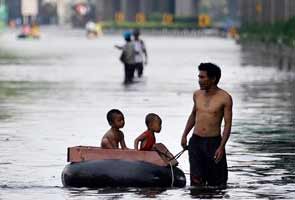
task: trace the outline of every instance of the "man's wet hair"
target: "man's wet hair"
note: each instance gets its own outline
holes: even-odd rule
[[[133,30],[133,35],[135,36],[139,36],[140,34],[140,30],[137,28]]]
[[[212,63],[201,63],[198,67],[199,71],[206,71],[209,78],[211,79],[216,78],[215,84],[217,85],[218,84],[221,77],[221,71],[220,67],[219,67],[216,65]]]
[[[108,123],[110,124],[108,125],[112,125],[114,118],[115,114],[121,115],[124,116],[122,112],[120,110],[116,109],[110,109],[112,110],[108,111],[107,115],[106,115]]]
[[[155,120],[160,120],[160,122],[162,122],[161,118],[156,114],[154,113],[150,113],[146,115],[145,119],[145,123],[147,127],[148,127],[151,122]]]

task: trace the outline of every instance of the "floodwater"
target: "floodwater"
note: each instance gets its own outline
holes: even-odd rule
[[[146,198],[173,199],[294,199],[295,193],[295,88],[295,73],[277,67],[275,63],[261,64],[253,61],[264,59],[251,52],[245,51],[231,40],[211,37],[174,37],[143,35],[149,52],[149,63],[144,72],[144,80],[127,87],[123,85],[123,68],[119,60],[119,52],[113,45],[124,43],[120,35],[107,35],[94,40],[88,40],[82,30],[52,28],[43,28],[42,38],[38,40],[15,40],[16,32],[11,31],[0,35],[0,200],[31,199],[55,200],[62,199],[72,200],[81,199],[142,199]],[[192,106],[192,93],[197,87],[197,64],[210,61],[221,66],[223,74],[219,86],[232,94],[234,105],[232,134],[226,148],[228,156],[229,174],[228,187],[224,189],[212,188],[189,188],[189,166],[187,152],[179,158],[180,168],[187,174],[187,188],[109,188],[96,190],[68,188],[63,188],[60,176],[66,163],[66,151],[68,146],[85,145],[98,146],[102,136],[109,127],[105,115],[112,108],[117,108],[123,111],[126,121],[124,130],[127,146],[133,147],[133,141],[136,136],[145,130],[144,116],[151,111],[157,113],[162,117],[163,125],[161,133],[156,136],[158,142],[162,142],[175,154],[181,150],[180,143],[181,135]]]

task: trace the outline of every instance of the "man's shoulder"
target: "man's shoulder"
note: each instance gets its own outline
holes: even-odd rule
[[[221,90],[220,88],[219,93],[222,99],[226,102],[232,102],[232,96],[229,94],[230,93],[222,89]]]
[[[203,91],[199,89],[198,89],[194,91],[194,94],[199,94]]]
[[[129,42],[126,44],[125,45],[123,49],[125,51],[133,51],[135,47],[135,43],[133,42]]]
[[[196,97],[200,95],[201,93],[202,95],[202,90],[198,89],[199,90],[195,90],[193,94],[195,98]]]
[[[227,98],[231,98],[231,95],[229,94],[230,93],[225,90],[220,88],[219,87],[220,94],[223,96]]]

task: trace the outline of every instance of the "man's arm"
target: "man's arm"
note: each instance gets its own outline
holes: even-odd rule
[[[148,61],[148,56],[145,44],[143,41],[144,40],[141,40],[142,46],[142,50],[145,56],[145,65],[147,65]]]
[[[229,96],[229,99],[225,105],[224,110],[224,128],[222,136],[222,140],[220,146],[226,147],[225,146],[227,141],[229,137],[231,132],[232,122],[232,108],[233,104],[231,96]]]
[[[124,48],[124,46],[115,45],[114,47],[120,50],[123,50]]]
[[[216,151],[215,156],[215,158],[214,156],[216,162],[219,162],[222,158],[224,154],[225,146],[230,136],[232,123],[232,108],[233,104],[231,96],[229,96],[225,104],[224,109],[224,128],[222,136],[222,139],[220,145]]]
[[[191,114],[190,114],[185,127],[182,137],[181,142],[181,146],[184,148],[188,147],[187,146],[187,136],[191,130],[194,126],[195,125],[196,111],[195,94],[194,95],[194,99],[193,97],[194,103]]]

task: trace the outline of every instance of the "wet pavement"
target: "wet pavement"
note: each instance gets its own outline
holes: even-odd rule
[[[295,147],[295,73],[276,67],[276,62],[257,62],[263,58],[246,51],[229,39],[209,37],[191,37],[153,36],[143,35],[149,52],[149,63],[145,68],[143,80],[127,87],[123,85],[123,68],[119,60],[119,51],[114,48],[114,44],[123,44],[121,35],[107,35],[94,40],[88,40],[82,30],[76,30],[49,27],[43,28],[42,38],[38,40],[16,40],[16,32],[12,31],[0,35],[0,111],[0,199],[10,200],[15,199],[56,199],[137,199],[148,198],[171,199],[222,199],[293,199],[295,195]],[[210,61],[222,66],[222,77],[219,86],[231,93],[234,101],[234,113],[232,133],[227,146],[229,173],[228,187],[224,189],[212,188],[189,188],[189,165],[186,153],[179,160],[181,169],[186,173],[188,182],[186,188],[148,188],[144,189],[132,188],[109,188],[96,190],[68,188],[63,188],[60,177],[62,169],[66,164],[66,151],[68,146],[85,145],[98,146],[102,136],[109,127],[105,115],[112,108],[118,108],[124,113],[126,122],[123,129],[127,145],[132,148],[135,137],[145,130],[144,118],[147,113],[154,112],[160,115],[163,121],[162,132],[156,136],[158,142],[162,142],[175,154],[181,150],[180,143],[181,135],[192,106],[192,92],[198,88],[197,79],[197,64]]]

